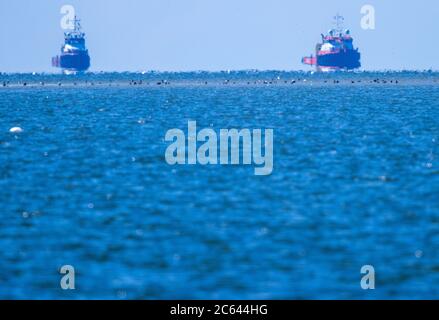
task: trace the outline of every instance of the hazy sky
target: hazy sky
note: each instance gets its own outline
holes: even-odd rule
[[[0,0],[1,37],[0,56],[0,72],[57,71],[50,66],[51,57],[58,54],[63,40],[63,31],[60,26],[60,8],[67,3],[73,5],[87,35],[87,43],[92,60],[92,71],[127,71],[156,70],[165,71],[251,69],[290,70],[309,69],[301,64],[301,57],[312,53],[322,34],[332,27],[332,18],[338,12],[346,17],[345,26],[351,29],[355,40],[354,44],[360,48],[364,69],[439,69],[439,40],[437,35],[439,19],[439,0],[316,0],[312,1],[294,0],[68,0]],[[361,6],[372,4],[376,10],[376,30],[363,30],[361,26]]]

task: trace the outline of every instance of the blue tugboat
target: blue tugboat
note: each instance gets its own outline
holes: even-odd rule
[[[353,39],[349,30],[343,30],[342,23],[344,19],[341,15],[334,16],[336,28],[330,30],[327,35],[322,35],[322,43],[317,44],[316,49],[316,56],[311,55],[311,56],[302,58],[302,63],[307,65],[316,66],[317,71],[328,71],[349,70],[353,70],[361,67],[361,61],[360,63],[361,56],[358,49],[355,49],[353,45]]]
[[[73,30],[64,33],[65,38],[65,42],[61,49],[61,55],[52,58],[52,66],[62,69],[64,74],[76,74],[88,70],[90,66],[90,57],[87,49],[85,43],[85,33],[81,32],[81,27],[80,20],[75,17],[74,20],[74,26]]]

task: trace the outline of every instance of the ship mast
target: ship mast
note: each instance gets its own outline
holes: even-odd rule
[[[81,20],[77,18],[76,14],[73,21],[74,25],[74,32],[79,33],[81,33],[81,27],[82,29],[80,22]]]
[[[343,33],[344,17],[337,13],[337,14],[338,15],[334,16],[334,20],[335,30],[337,33]]]
[[[77,17],[75,14],[73,21],[71,20],[69,20],[69,22],[73,22],[73,28],[71,32],[66,32],[65,34],[66,38],[76,37],[81,38],[85,36],[85,34],[81,31],[82,27],[80,22],[81,20],[77,18]]]

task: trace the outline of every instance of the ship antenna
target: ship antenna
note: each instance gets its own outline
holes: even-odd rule
[[[343,18],[338,12],[336,16],[334,16],[334,22],[336,29],[337,32],[340,33],[343,31],[344,16]]]
[[[81,30],[81,26],[80,22],[81,20],[77,18],[77,17],[75,14],[74,21],[74,31],[76,32],[80,32]]]

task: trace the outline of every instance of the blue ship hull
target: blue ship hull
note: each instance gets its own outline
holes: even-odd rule
[[[361,63],[360,61],[361,57],[360,53],[356,50],[348,50],[337,53],[320,55],[317,56],[317,67],[326,67],[331,68],[351,70],[356,69],[361,67]]]
[[[66,53],[61,55],[60,58],[60,65],[59,63],[60,68],[67,69],[71,71],[75,71],[79,72],[86,71],[90,66],[90,58],[88,54],[88,52],[82,52],[78,53]]]

